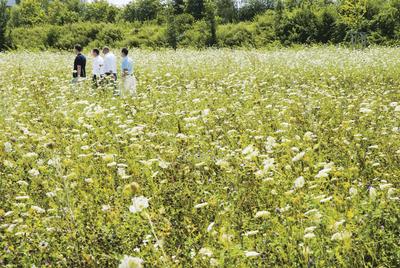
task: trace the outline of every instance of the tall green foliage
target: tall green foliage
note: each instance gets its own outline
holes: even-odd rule
[[[201,19],[204,17],[205,9],[205,5],[204,0],[187,0],[186,8],[186,12],[190,14],[197,20]]]
[[[237,10],[235,6],[235,1],[233,0],[216,0],[215,2],[216,8],[217,16],[221,18],[221,22],[224,23],[231,23],[237,20]]]
[[[351,28],[351,30],[357,31],[361,29],[364,19],[364,15],[366,14],[367,10],[367,0],[343,0],[339,9],[339,12],[341,20],[347,25]]]
[[[58,0],[54,0],[49,4],[47,14],[48,22],[52,24],[62,25],[70,23],[77,22],[79,19],[79,15],[75,12],[69,9],[67,4],[65,2]]]
[[[122,12],[122,17],[127,21],[131,22],[136,21],[140,21],[142,22],[156,19],[159,13],[162,8],[160,1],[156,0],[140,0],[136,1],[133,1],[125,7],[125,8]]]
[[[216,35],[217,28],[217,24],[215,16],[216,7],[214,2],[212,1],[208,1],[206,4],[206,9],[205,14],[206,12],[206,18],[210,32],[210,36],[208,40],[207,41],[207,45],[209,46],[213,46],[217,44],[217,33]]]
[[[6,27],[8,20],[8,10],[6,0],[0,0],[0,51],[4,49],[6,46],[7,41],[6,38]]]
[[[264,13],[266,10],[275,8],[274,7],[274,1],[270,0],[249,0],[245,1],[243,6],[238,10],[239,15],[239,19],[244,21],[247,20],[252,20],[256,15]]]
[[[38,0],[23,0],[20,4],[16,6],[11,9],[10,24],[13,27],[28,26],[32,26],[45,23],[47,19],[46,17],[45,8],[42,1]]]
[[[185,4],[184,0],[173,0],[173,11],[172,15],[178,15],[184,13],[185,8]],[[170,12],[169,14],[171,14]]]
[[[175,2],[176,3],[172,6],[169,6],[168,8],[168,12],[167,31],[166,33],[167,37],[167,41],[170,47],[174,49],[175,50],[177,49],[178,41],[178,36],[175,17],[173,16],[176,12],[180,12],[180,6],[175,4],[177,3]]]
[[[84,15],[84,21],[103,22],[110,22],[112,23],[116,21],[116,18],[119,10],[114,6],[109,4],[106,0],[102,0],[94,2],[91,4],[86,6],[85,12]]]

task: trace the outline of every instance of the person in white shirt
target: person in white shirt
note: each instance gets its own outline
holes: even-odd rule
[[[116,81],[117,79],[117,71],[116,56],[112,53],[108,47],[104,47],[103,49],[104,59],[104,71],[106,76],[113,76],[113,80]]]
[[[92,65],[93,83],[96,87],[99,86],[99,82],[103,76],[104,74],[104,61],[102,57],[101,58],[99,49],[96,48],[92,50],[92,54],[93,58]]]

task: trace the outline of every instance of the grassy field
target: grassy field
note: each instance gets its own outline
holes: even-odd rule
[[[400,208],[399,204],[400,160],[400,49],[376,48],[359,51],[331,48],[314,48],[299,51],[281,50],[268,52],[223,50],[163,52],[133,51],[139,83],[137,98],[131,99],[115,98],[110,90],[93,90],[90,84],[70,85],[73,55],[64,53],[37,53],[17,52],[0,55],[0,267],[118,267],[125,255],[141,259],[131,259],[132,267],[400,267]],[[127,257],[120,267],[129,267]]]

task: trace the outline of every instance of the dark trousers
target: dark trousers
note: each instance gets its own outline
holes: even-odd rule
[[[116,73],[112,73],[108,72],[104,74],[107,76],[113,76],[114,77],[114,81],[117,81],[117,74]]]
[[[97,88],[101,84],[101,80],[102,76],[93,75],[92,80],[93,86]]]

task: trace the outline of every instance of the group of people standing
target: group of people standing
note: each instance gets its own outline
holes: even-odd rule
[[[93,85],[96,87],[107,84],[113,83],[115,90],[117,87],[117,81],[118,77],[117,70],[117,58],[107,46],[102,49],[103,57],[100,54],[100,50],[96,48],[92,49],[91,54],[93,58],[92,63],[92,77]],[[122,61],[121,66],[121,73],[122,81],[119,88],[119,94],[123,96],[136,95],[136,79],[133,73],[133,60],[128,55],[129,51],[126,47],[121,50]],[[76,56],[74,63],[73,82],[78,82],[86,79],[86,58],[82,53],[83,48],[79,45],[75,45],[74,48]]]

